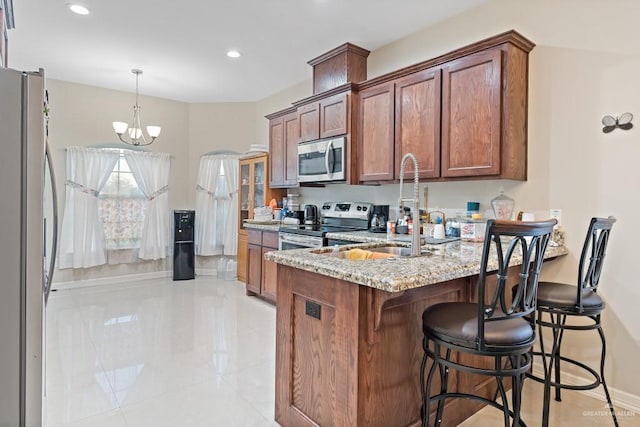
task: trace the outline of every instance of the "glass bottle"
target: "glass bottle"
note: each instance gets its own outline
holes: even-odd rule
[[[504,195],[504,191],[501,191],[500,194],[491,201],[491,205],[496,219],[511,220],[514,208],[515,203],[513,199],[509,197]]]

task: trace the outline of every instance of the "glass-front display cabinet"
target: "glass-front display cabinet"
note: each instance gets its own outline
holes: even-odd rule
[[[240,159],[239,164],[239,188],[238,207],[239,211],[238,250],[237,258],[238,262],[238,280],[242,282],[246,282],[247,244],[247,231],[245,228],[245,220],[252,220],[254,217],[254,208],[268,205],[269,201],[274,198],[279,202],[286,193],[286,189],[272,189],[268,188],[269,177],[268,174],[268,152]]]
[[[254,208],[268,205],[271,198],[278,198],[282,191],[277,189],[271,190],[268,187],[267,166],[268,156],[266,152],[265,154],[240,160],[239,195],[239,222],[240,229],[244,229],[244,220],[250,220],[254,218]]]

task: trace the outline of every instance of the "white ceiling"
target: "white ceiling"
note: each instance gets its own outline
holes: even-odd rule
[[[140,78],[140,93],[185,102],[247,102],[256,101],[312,77],[312,69],[306,62],[348,41],[372,51],[391,42],[482,3],[487,0],[184,0],[171,2],[163,0],[79,0],[75,2],[90,8],[91,14],[83,17],[70,12],[65,4],[73,0],[14,0],[15,29],[9,31],[9,64],[12,68],[28,70],[43,67],[49,78],[131,92],[135,91],[135,78],[131,72],[132,67],[145,71]],[[227,58],[226,51],[237,48],[243,55],[238,59]]]

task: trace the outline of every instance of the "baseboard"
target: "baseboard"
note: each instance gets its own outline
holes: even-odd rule
[[[115,283],[121,283],[134,282],[142,280],[168,278],[172,278],[172,271],[158,271],[156,272],[151,272],[118,276],[107,277],[63,282],[54,282],[52,285],[52,289],[56,290],[71,289],[98,286],[102,286]],[[197,268],[195,270],[195,274],[201,276],[217,276],[217,269],[203,269]]]
[[[106,277],[63,282],[55,282],[51,285],[53,290],[62,290],[98,286],[102,286],[117,283],[133,282],[143,280],[167,278],[172,277],[172,271],[154,271],[156,272],[151,272],[117,276]]]
[[[640,396],[634,395],[630,393],[608,386],[614,408],[617,412],[622,408],[625,410],[631,411],[636,414],[640,414]],[[586,384],[593,381],[561,370],[561,382],[572,385],[581,384]],[[603,387],[599,387],[591,390],[584,390],[576,391],[606,403],[606,399]],[[542,364],[539,357],[534,358],[533,371],[534,375],[541,378],[545,376]]]
[[[196,275],[209,276],[217,276],[217,269],[212,269],[196,268],[195,271]]]

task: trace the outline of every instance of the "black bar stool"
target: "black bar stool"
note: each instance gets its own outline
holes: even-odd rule
[[[539,339],[541,351],[532,353],[543,357],[544,378],[527,375],[536,381],[544,383],[543,426],[548,427],[551,387],[555,387],[555,400],[561,402],[561,389],[588,390],[603,386],[610,411],[615,425],[618,424],[604,376],[604,369],[606,350],[605,336],[601,326],[601,312],[605,309],[605,304],[597,292],[599,282],[611,229],[616,219],[611,217],[608,218],[592,218],[586,236],[578,268],[578,286],[553,282],[539,282],[537,303],[539,336],[542,337],[543,327],[552,328],[553,343],[551,353],[545,352],[543,338]],[[602,346],[599,372],[581,362],[561,355],[561,345],[565,330],[586,331],[584,330],[598,330]],[[583,369],[595,379],[592,383],[584,385],[561,384],[561,361],[568,363]],[[590,318],[593,323],[575,325],[566,323],[568,317]],[[548,321],[543,319],[545,312],[548,316]]]
[[[422,394],[422,426],[428,426],[430,403],[437,402],[435,426],[441,426],[445,398],[467,398],[477,400],[503,411],[505,426],[510,426],[509,420],[513,418],[513,425],[525,425],[520,419],[521,395],[523,380],[531,365],[531,350],[535,340],[536,290],[544,253],[556,220],[527,222],[488,220],[479,275],[477,299],[479,303],[456,302],[436,304],[426,309],[422,316],[424,337],[423,342],[424,356],[422,361],[420,379]],[[449,368],[469,373],[495,377],[502,404],[484,397],[460,392],[447,392]],[[466,365],[450,358],[453,351],[476,355],[493,357],[495,362],[493,368]],[[510,410],[503,381],[503,377],[511,377],[513,389],[513,408]],[[430,397],[432,381],[437,367],[440,379],[440,393]],[[514,278],[518,284],[511,303],[507,302],[507,289]],[[425,380],[425,371],[428,358],[433,360]],[[521,267],[510,271],[510,267],[521,263]],[[513,274],[512,281],[508,283],[509,273]]]

